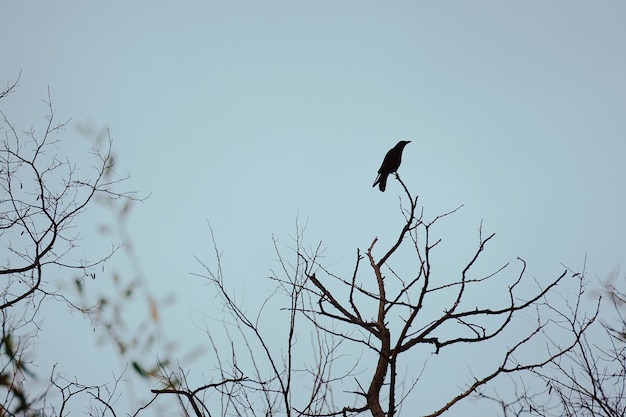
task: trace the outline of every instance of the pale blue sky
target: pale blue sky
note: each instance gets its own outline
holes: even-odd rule
[[[357,247],[366,248],[375,235],[388,244],[402,220],[397,210],[400,187],[393,180],[384,194],[371,187],[384,153],[400,139],[412,140],[405,150],[400,174],[414,193],[419,194],[428,217],[465,203],[465,208],[442,231],[453,246],[472,250],[481,218],[487,231],[498,232],[492,255],[503,262],[524,256],[533,276],[554,275],[565,265],[579,267],[587,253],[589,273],[603,278],[625,262],[626,92],[626,3],[619,1],[484,1],[146,2],[0,2],[0,82],[12,81],[22,70],[21,86],[5,110],[15,123],[28,127],[44,115],[40,100],[50,88],[57,115],[82,123],[110,127],[121,172],[131,172],[130,187],[152,196],[134,209],[129,224],[148,281],[157,294],[175,293],[178,304],[170,322],[181,323],[210,299],[188,273],[198,270],[191,254],[209,259],[208,219],[223,252],[227,278],[247,289],[250,298],[273,264],[271,234],[286,241],[298,216],[309,221],[307,240],[325,242],[329,264],[349,272]]]

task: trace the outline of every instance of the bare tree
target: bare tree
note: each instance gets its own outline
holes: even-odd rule
[[[0,342],[0,389],[4,390],[0,407],[0,415],[66,415],[65,405],[70,398],[84,392],[108,410],[106,386],[85,386],[76,381],[67,381],[63,384],[54,375],[47,389],[39,393],[33,392],[32,383],[36,378],[33,368],[37,358],[32,344],[38,335],[41,309],[44,300],[56,300],[65,303],[72,309],[88,314],[91,310],[78,307],[46,278],[51,273],[66,271],[74,275],[75,285],[82,285],[85,278],[96,278],[95,270],[112,256],[118,246],[112,245],[109,251],[95,260],[89,260],[81,256],[79,243],[80,235],[76,227],[77,220],[98,195],[110,199],[133,199],[132,194],[118,193],[114,187],[125,178],[117,179],[112,175],[111,140],[109,136],[104,150],[93,148],[89,156],[90,167],[79,166],[57,152],[62,143],[60,137],[69,120],[58,122],[55,116],[49,90],[45,103],[47,110],[44,127],[40,132],[33,128],[25,132],[13,125],[4,110],[0,110],[2,141],[0,148],[0,240],[2,247],[0,266],[2,289],[0,293],[0,313],[2,317],[2,338]],[[0,99],[4,99],[16,90],[20,77],[0,92]],[[61,400],[54,407],[51,395],[55,395]]]
[[[290,263],[274,240],[280,268],[270,276],[277,286],[257,314],[252,314],[237,302],[224,283],[220,252],[215,250],[216,268],[201,262],[205,272],[197,275],[214,284],[230,320],[225,320],[224,337],[216,342],[215,329],[207,329],[209,340],[214,347],[218,362],[216,378],[197,388],[190,388],[186,374],[179,369],[163,379],[168,388],[152,390],[155,396],[176,395],[187,412],[196,415],[252,415],[345,416],[366,413],[379,417],[397,415],[408,400],[415,404],[430,382],[421,377],[425,367],[411,367],[429,348],[430,354],[444,355],[456,346],[463,346],[470,356],[478,354],[490,342],[490,361],[455,392],[431,409],[411,409],[410,415],[439,416],[468,397],[480,398],[485,388],[506,377],[537,372],[570,352],[584,340],[583,336],[597,315],[597,308],[588,314],[578,309],[566,309],[570,304],[579,305],[585,283],[579,275],[566,270],[554,278],[541,282],[526,278],[526,263],[520,259],[517,270],[507,263],[489,270],[479,262],[495,236],[478,229],[478,246],[455,273],[434,265],[443,240],[435,235],[435,226],[461,207],[427,221],[418,208],[418,202],[396,174],[405,191],[404,223],[391,245],[376,256],[378,239],[374,238],[365,252],[357,250],[353,272],[348,275],[337,274],[322,264],[322,244],[309,248],[304,246],[302,228],[298,224],[291,248],[295,259]],[[281,324],[263,314],[272,307],[288,313]],[[571,290],[573,285],[575,299],[563,304],[557,288]],[[284,338],[276,339],[276,329],[283,329]],[[273,303],[282,294],[282,308]],[[224,340],[228,340],[229,352],[224,351]],[[491,297],[476,297],[488,293]]]

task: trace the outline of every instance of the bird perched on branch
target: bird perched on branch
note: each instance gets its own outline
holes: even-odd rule
[[[373,187],[379,184],[379,188],[381,192],[385,191],[388,175],[397,171],[400,165],[403,149],[411,141],[399,141],[393,148],[389,150],[385,156],[381,166],[378,171],[378,175],[373,185]]]

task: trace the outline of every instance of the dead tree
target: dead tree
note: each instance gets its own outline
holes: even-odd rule
[[[419,377],[422,371],[417,369],[414,375],[406,375],[400,361],[430,350],[430,354],[444,355],[455,345],[477,350],[489,342],[505,338],[498,351],[490,353],[490,365],[474,371],[477,375],[442,402],[430,409],[411,408],[409,415],[439,416],[468,397],[478,397],[491,384],[510,375],[524,375],[540,369],[572,351],[596,317],[597,309],[589,314],[560,310],[557,290],[574,286],[575,298],[580,299],[584,283],[567,270],[551,279],[540,281],[525,278],[526,263],[520,259],[518,269],[506,263],[491,270],[479,265],[479,260],[493,241],[494,234],[484,235],[480,225],[477,248],[455,273],[443,272],[433,263],[444,240],[435,237],[435,225],[455,213],[456,209],[427,221],[418,212],[418,198],[412,196],[398,176],[405,192],[404,224],[391,245],[376,256],[379,240],[375,237],[364,254],[358,249],[353,272],[347,276],[335,273],[323,264],[321,244],[307,249],[303,242],[303,229],[299,225],[291,247],[296,258],[290,263],[275,243],[280,268],[270,276],[278,285],[258,313],[252,313],[238,304],[224,282],[219,251],[215,252],[217,268],[202,264],[206,272],[198,275],[214,283],[229,319],[224,329],[227,351],[222,348],[215,328],[206,329],[214,349],[219,371],[216,377],[196,390],[189,387],[185,372],[166,378],[166,389],[154,390],[155,396],[175,395],[197,415],[252,415],[345,416],[365,413],[378,417],[398,415],[404,403],[428,403],[420,399],[419,384],[430,384]],[[284,322],[265,323],[263,313],[274,306],[288,314]],[[560,343],[549,344],[549,333],[560,331]],[[543,346],[540,354],[528,357],[529,347]],[[280,307],[273,303],[279,293],[286,302]],[[520,322],[524,322],[523,333],[519,334]],[[506,332],[515,325],[518,332]],[[490,292],[490,297],[475,297]],[[574,325],[564,328],[564,321]],[[211,401],[217,394],[219,402]]]
[[[430,346],[435,354],[444,355],[447,348],[456,345],[472,346],[496,338],[503,333],[519,313],[533,313],[536,321],[534,326],[501,353],[499,361],[491,370],[485,371],[455,395],[432,411],[423,410],[421,415],[439,416],[465,398],[476,394],[488,384],[500,376],[540,369],[570,351],[579,343],[581,336],[595,318],[595,314],[581,320],[579,311],[567,319],[577,323],[570,328],[568,340],[546,351],[543,356],[524,361],[516,360],[516,354],[545,335],[547,328],[556,320],[565,316],[555,311],[548,298],[570,274],[566,271],[548,282],[541,283],[531,295],[520,296],[526,264],[520,259],[521,269],[511,275],[508,264],[484,273],[476,272],[478,261],[496,234],[484,235],[480,227],[478,247],[456,276],[443,276],[437,273],[432,262],[432,255],[441,241],[431,239],[431,230],[436,223],[456,210],[427,222],[417,212],[418,197],[413,198],[403,182],[397,177],[404,188],[409,204],[408,209],[404,210],[405,222],[395,242],[378,257],[373,253],[378,240],[374,239],[363,257],[359,251],[353,275],[349,278],[340,277],[328,271],[306,254],[299,254],[305,259],[309,288],[318,300],[316,309],[301,311],[317,326],[324,331],[367,347],[377,359],[369,378],[359,384],[358,394],[363,398],[362,405],[333,411],[327,415],[337,415],[349,412],[368,412],[375,417],[394,416],[408,394],[399,397],[399,359],[418,346]],[[412,275],[406,276],[397,275],[392,265],[398,249],[409,238],[418,261]],[[480,300],[484,305],[478,306],[475,299],[467,301],[469,291],[494,291],[501,287],[502,279],[508,279],[508,284],[498,296]],[[424,307],[440,294],[444,295],[444,304],[433,309]],[[365,257],[373,274],[372,278],[365,277],[360,262]],[[345,288],[343,293],[336,290],[336,283]]]

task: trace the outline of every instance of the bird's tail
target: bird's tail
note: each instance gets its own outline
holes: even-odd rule
[[[386,188],[387,176],[379,173],[379,174],[375,181],[373,185],[373,187],[377,185],[378,184],[381,192],[384,192]]]

